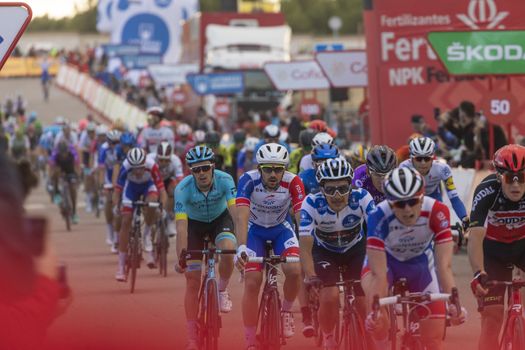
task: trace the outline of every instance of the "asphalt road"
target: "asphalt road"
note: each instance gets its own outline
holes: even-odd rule
[[[52,205],[42,186],[30,196],[27,206],[28,211],[33,214],[46,216],[50,222],[52,240],[58,252],[60,261],[66,264],[69,281],[75,298],[66,313],[55,321],[48,333],[48,347],[54,349],[183,349],[186,339],[186,332],[183,305],[184,277],[173,272],[174,255],[172,250],[169,263],[170,269],[167,279],[160,277],[157,272],[144,267],[139,271],[136,294],[130,295],[127,284],[114,281],[117,258],[110,253],[105,241],[105,225],[102,219],[96,219],[93,214],[87,214],[83,209],[79,210],[80,224],[74,227],[72,232],[67,232],[56,207]],[[54,88],[49,103],[43,102],[39,83],[36,79],[0,80],[0,98],[10,94],[23,93],[29,104],[29,111],[36,110],[45,122],[50,122],[59,114],[74,120],[82,119],[89,111],[75,98]],[[468,287],[471,273],[466,254],[462,252],[454,257],[453,267],[463,304],[469,311],[468,321],[462,326],[448,329],[444,349],[476,349],[479,332],[479,316],[475,309],[475,304]],[[238,276],[236,272],[229,288],[234,304],[233,312],[224,316],[220,344],[222,349],[244,349],[244,344],[240,305],[242,285],[237,282]],[[289,341],[285,349],[314,349],[313,341],[302,338],[300,331],[300,314],[295,315],[298,334]]]

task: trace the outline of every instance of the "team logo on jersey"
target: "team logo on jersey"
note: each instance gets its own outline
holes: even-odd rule
[[[343,220],[342,224],[343,224],[344,227],[352,227],[359,223],[360,223],[361,219],[357,216],[353,215],[347,215]]]
[[[300,214],[301,218],[301,226],[306,226],[310,225],[313,221],[313,219],[305,210],[301,210]]]
[[[266,205],[274,205],[276,203],[277,199],[275,195],[273,194],[271,194],[267,196],[263,199],[263,204]]]
[[[487,187],[479,191],[474,197],[472,207],[472,211],[475,211],[477,204],[484,198],[492,194],[494,194],[495,190],[491,187]]]
[[[446,181],[445,185],[447,190],[449,191],[456,190],[456,188],[452,177],[449,177]]]
[[[299,246],[298,245],[298,242],[296,237],[295,236],[291,238],[290,238],[284,242],[284,245],[286,249]]]
[[[448,227],[449,226],[449,222],[448,220],[444,220],[440,223],[440,227],[444,229]]]
[[[525,226],[525,213],[521,213],[514,211],[508,211],[506,212],[496,212],[493,216],[489,218],[489,222],[495,226],[506,226],[508,230],[520,228]]]
[[[331,267],[331,263],[327,261],[320,261],[316,264],[319,264],[323,269],[327,269],[330,265]]]

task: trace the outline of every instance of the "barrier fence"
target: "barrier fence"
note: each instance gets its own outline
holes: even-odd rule
[[[0,72],[0,78],[19,77],[31,77],[40,76],[42,72],[41,66],[42,60],[38,58],[26,57],[10,57],[5,64]],[[49,73],[54,76],[57,75],[60,68],[59,59],[51,59],[47,62],[50,64],[49,69]]]
[[[104,118],[112,122],[119,120],[123,121],[130,129],[134,129],[145,126],[147,120],[147,114],[135,106],[125,101],[125,99],[110,90],[87,74],[79,72],[75,67],[67,65],[61,65],[58,70],[55,81],[56,85],[79,98],[93,110]]]

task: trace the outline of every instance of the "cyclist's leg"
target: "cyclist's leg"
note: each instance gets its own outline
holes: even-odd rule
[[[78,189],[78,180],[76,174],[68,174],[68,179],[70,187],[70,191],[72,204],[72,214],[76,221],[78,221],[77,214],[77,201],[78,195],[77,197]]]
[[[106,171],[104,179],[104,193],[105,197],[104,210],[107,229],[107,234],[106,243],[111,246],[115,241],[115,233],[113,225],[113,207],[112,194],[113,194],[111,173],[109,171],[105,170]]]
[[[258,300],[260,287],[262,283],[263,277],[262,270],[263,264],[247,263],[245,270],[245,275],[244,290],[242,302],[242,307],[243,319],[245,330],[245,337],[247,346],[256,346],[256,333],[258,314],[258,303],[253,301]],[[249,223],[247,239],[247,251],[249,256],[258,257],[264,256],[265,252],[265,244],[266,238],[264,234],[266,229],[260,226]]]
[[[168,201],[167,205],[166,210],[168,214],[168,223],[167,228],[168,234],[173,237],[176,233],[175,219],[174,208],[174,193],[176,185],[176,183],[174,180],[170,180],[168,186],[165,188],[167,189]]]
[[[149,268],[155,268],[155,259],[153,253],[153,245],[151,231],[151,227],[155,224],[157,209],[148,207],[144,211],[144,217],[145,221],[144,230],[144,248],[147,253],[147,264]],[[143,194],[145,198],[147,203],[153,203],[158,202],[159,198],[159,194],[156,186],[152,183],[148,183],[144,188]]]
[[[234,233],[234,228],[232,219],[227,209],[219,218],[214,221],[214,230],[215,228],[214,241],[217,248],[224,249],[237,249],[237,241]],[[233,255],[220,255],[219,274],[219,291],[225,291],[232,274],[234,266],[233,261]]]
[[[366,241],[364,238],[345,253],[337,256],[337,263],[344,266],[343,280],[360,280],[361,273],[366,252]],[[356,298],[356,308],[363,320],[366,318],[366,303],[364,290],[360,284],[355,290]]]
[[[131,229],[132,219],[132,215],[133,209],[131,204],[123,204],[121,210],[122,221],[119,236],[119,251],[118,268],[116,276],[117,280],[124,280],[124,273],[128,249],[129,237]],[[133,186],[128,183],[124,187],[122,196],[124,202],[132,201],[138,199],[137,193],[133,190]]]

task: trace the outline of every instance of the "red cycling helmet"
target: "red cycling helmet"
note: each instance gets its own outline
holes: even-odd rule
[[[495,168],[497,172],[519,172],[525,170],[525,147],[517,144],[511,144],[505,146],[501,148],[495,153],[493,163]]]
[[[308,128],[309,128],[318,132],[327,132],[328,127],[327,126],[326,122],[322,120],[315,120],[311,122],[310,122],[308,126]]]

